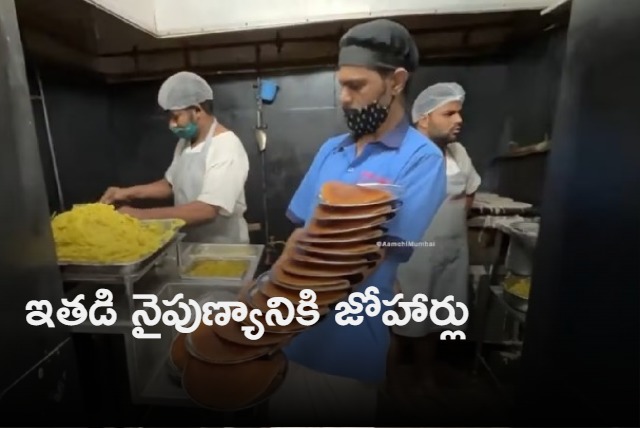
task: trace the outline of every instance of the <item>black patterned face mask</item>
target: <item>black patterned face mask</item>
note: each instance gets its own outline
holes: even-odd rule
[[[388,116],[391,101],[388,106],[382,106],[376,101],[361,109],[343,108],[346,123],[353,137],[356,141],[366,135],[375,133],[386,120]]]

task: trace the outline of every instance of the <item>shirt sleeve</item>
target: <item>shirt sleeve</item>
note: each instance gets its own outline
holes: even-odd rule
[[[474,167],[473,163],[467,151],[463,145],[459,143],[453,143],[451,148],[455,148],[455,159],[458,164],[467,178],[465,189],[465,193],[468,195],[474,194],[478,189],[481,183],[481,178]]]
[[[469,168],[467,176],[466,193],[467,195],[471,195],[475,193],[480,186],[481,182],[481,178],[474,167],[470,158],[469,160]]]
[[[293,196],[288,207],[286,215],[295,225],[304,225],[311,216],[318,200],[317,192],[318,188],[319,172],[329,152],[332,145],[330,140],[324,143],[314,158],[309,168]]]
[[[229,140],[224,144],[217,144],[223,141],[217,141],[209,147],[206,168],[201,192],[197,200],[219,208],[221,216],[230,216],[235,210],[236,203],[244,191],[249,169],[248,156],[239,138],[233,134],[223,136]]]
[[[421,240],[446,197],[446,175],[444,157],[438,153],[421,154],[415,154],[415,160],[409,164],[396,184],[402,186],[402,205],[389,225],[389,229],[387,233],[390,242],[416,242]],[[408,245],[388,247],[393,251],[388,251],[388,257],[400,262],[407,262],[414,250]]]

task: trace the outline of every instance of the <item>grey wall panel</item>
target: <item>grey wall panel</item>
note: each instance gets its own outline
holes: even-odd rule
[[[0,206],[0,313],[0,325],[2,329],[2,352],[0,356],[0,405],[4,405],[6,400],[23,385],[23,381],[38,363],[69,337],[66,327],[57,324],[55,328],[30,326],[26,320],[26,304],[31,300],[49,300],[55,310],[59,305],[62,295],[62,285],[56,261],[47,203],[47,196],[24,63],[17,22],[14,1],[0,1],[0,128],[3,132],[0,162],[0,191],[6,198]],[[9,405],[15,408],[36,409],[48,401],[41,395],[16,394]],[[67,354],[53,372],[57,373],[75,370],[74,362]],[[79,387],[70,383],[68,387],[75,388]]]

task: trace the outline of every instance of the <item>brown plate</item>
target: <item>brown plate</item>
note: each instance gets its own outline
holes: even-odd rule
[[[287,259],[282,264],[282,269],[290,274],[295,275],[311,277],[320,277],[339,278],[364,272],[366,270],[366,266],[356,266],[326,265],[328,264],[321,265]]]
[[[336,207],[323,205],[319,205],[314,209],[313,218],[320,221],[327,220],[366,220],[384,215],[388,217],[389,220],[396,216],[395,212],[399,209],[391,204],[381,204],[363,207]]]
[[[261,311],[262,313],[256,317],[258,322],[262,324],[266,332],[281,334],[287,334],[301,331],[307,328],[307,327],[301,324],[294,318],[290,324],[286,326],[274,325],[276,326],[271,326],[266,323],[265,315],[266,311]],[[252,307],[257,304],[252,301],[256,298],[256,292],[261,289],[257,284],[267,282],[268,282],[268,277],[266,273],[259,277],[256,285],[247,292],[240,295],[240,300],[248,306]],[[241,322],[244,325],[253,326],[254,324],[249,316]],[[298,290],[290,299],[294,303],[300,299]],[[276,294],[272,296],[267,296],[261,292],[258,294],[264,295],[266,299],[273,297],[280,297],[280,294]],[[283,316],[287,316],[288,314],[283,313]]]
[[[376,253],[380,250],[380,247],[374,243],[354,243],[346,244],[324,243],[320,243],[308,244],[299,242],[296,247],[310,254],[316,254],[324,256],[345,256],[349,257],[358,256],[364,256],[369,254]]]
[[[260,290],[259,285],[257,287],[251,290],[247,300],[252,307],[265,313],[271,309],[268,305],[268,300],[272,297],[286,297],[282,295],[278,295],[268,296],[261,291]],[[294,299],[289,299],[288,294],[286,298],[296,307],[299,305],[300,298],[299,293],[302,289],[298,289]],[[330,308],[329,307],[318,304],[318,313],[322,316],[329,312]],[[265,284],[269,282],[267,275],[265,281],[259,281],[262,287],[270,285]],[[270,287],[277,286],[277,284],[271,284]],[[290,291],[290,290],[285,287],[284,289]]]
[[[182,372],[188,358],[188,353],[185,342],[187,334],[183,333],[178,333],[174,338],[171,345],[170,356],[170,361],[176,371]]]
[[[313,219],[306,229],[306,234],[310,236],[341,235],[353,232],[371,229],[386,223],[388,219],[386,215],[385,215],[362,220],[362,219],[355,220],[351,219],[347,220],[338,219],[326,220],[321,220]]]
[[[309,250],[298,245],[295,252],[291,255],[291,259],[305,262],[319,264],[353,265],[367,265],[372,262],[382,259],[384,255],[384,249],[376,247],[376,251],[365,254],[333,254],[319,253],[314,251],[313,247]]]
[[[290,288],[303,289],[308,288],[328,290],[331,289],[344,289],[349,288],[349,281],[344,278],[322,278],[291,274],[282,269],[280,264],[276,263],[269,273],[270,280],[275,283],[282,285],[286,285]]]
[[[299,332],[307,328],[301,324],[294,320],[290,325],[286,326],[269,326],[265,321],[264,314],[257,317],[259,322],[263,325],[265,330],[265,334],[269,333],[281,335],[290,335],[293,333]],[[249,316],[248,318],[240,322],[242,325],[251,326],[256,326],[251,320]],[[251,303],[246,297],[241,297],[239,300],[249,307],[251,307]]]
[[[306,288],[311,288],[315,290],[328,291],[347,290],[351,288],[351,284],[347,278],[336,279],[328,278],[317,278],[306,276],[292,275],[284,271],[278,266],[274,266],[269,273],[269,277],[270,281],[284,288],[300,291]]]
[[[363,265],[367,264],[369,260],[365,256],[357,255],[354,256],[350,255],[318,255],[302,250],[298,250],[291,255],[291,259],[298,261],[318,264],[351,265]]]
[[[291,234],[287,240],[284,247],[283,252],[284,253],[285,253],[292,247],[294,247],[298,240],[301,236],[304,236],[304,229],[302,228],[296,228]]]
[[[245,346],[277,346],[290,339],[293,335],[285,335],[266,332],[259,339],[253,340],[247,338],[242,330],[242,324],[232,319],[227,325],[221,326],[214,323],[211,327],[219,337],[229,342]]]
[[[293,303],[299,302],[300,298],[299,294],[296,291],[279,286],[269,281],[265,281],[258,284],[260,292],[268,298],[275,297],[283,297],[289,300]],[[342,300],[348,296],[350,290],[323,291],[316,289],[312,289],[316,294],[316,304],[320,307],[332,305]]]
[[[306,266],[312,267],[315,269],[320,269],[338,267],[342,267],[346,268],[350,267],[355,269],[360,268],[366,268],[370,267],[374,260],[369,260],[363,259],[347,261],[339,261],[327,260],[320,257],[316,257],[312,255],[307,256],[303,255],[294,255],[292,258],[292,262],[299,264],[303,264]]]
[[[353,184],[349,184],[337,181],[325,182],[321,189],[320,196],[321,204],[329,206],[364,206],[368,205],[388,203],[397,199],[393,193],[379,189],[360,186]]]
[[[188,334],[185,343],[189,354],[193,357],[208,363],[215,364],[235,364],[255,359],[270,353],[274,348],[271,346],[244,346],[224,340],[215,333],[212,327],[201,323],[194,332]]]
[[[311,236],[306,234],[298,239],[298,242],[302,244],[326,244],[349,243],[371,243],[375,244],[374,240],[377,240],[386,234],[386,229],[379,226],[370,229],[360,230],[354,232],[350,232],[332,236]]]
[[[249,408],[269,397],[283,381],[287,365],[287,361],[283,354],[279,352],[268,358],[262,358],[242,363],[231,365],[219,365],[206,363],[195,358],[188,358],[182,378],[182,383],[185,391],[192,401],[203,407],[213,410],[231,412]]]
[[[277,334],[285,334],[287,335],[300,332],[308,328],[307,326],[301,324],[294,319],[289,325],[285,326],[275,325],[276,326],[271,326],[267,324],[264,314],[257,316],[257,321],[263,325],[265,332]],[[254,324],[248,316],[247,319],[243,320],[241,324],[249,326],[254,326]]]

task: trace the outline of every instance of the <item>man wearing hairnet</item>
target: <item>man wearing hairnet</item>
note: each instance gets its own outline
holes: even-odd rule
[[[404,96],[408,78],[418,65],[418,50],[408,30],[396,22],[382,19],[357,25],[349,30],[340,40],[338,77],[340,100],[349,133],[330,138],[322,145],[289,204],[288,216],[298,227],[309,223],[318,202],[318,195],[324,183],[335,180],[353,184],[368,182],[396,184],[401,188],[402,205],[388,225],[387,238],[402,245],[387,246],[384,260],[368,278],[354,287],[360,293],[370,286],[378,288],[380,300],[393,300],[397,267],[410,258],[412,247],[402,244],[421,239],[446,194],[446,186],[443,154],[431,141],[410,126],[404,107]],[[360,325],[340,325],[336,320],[335,308],[324,319],[297,335],[284,350],[290,362],[288,374],[284,384],[270,400],[271,426],[335,426],[339,425],[374,426],[378,388],[385,381],[391,329],[383,321],[383,312],[374,316],[365,315]]]
[[[399,267],[397,277],[400,290],[408,302],[418,293],[424,294],[431,300],[443,300],[451,294],[456,302],[460,302],[468,306],[468,252],[466,214],[481,181],[465,149],[457,140],[462,123],[461,112],[465,96],[463,88],[456,83],[438,83],[427,88],[416,98],[412,110],[412,120],[416,128],[439,146],[445,155],[447,184],[447,197],[422,239],[435,245],[416,248],[410,261]],[[414,358],[413,371],[408,377],[417,381],[414,386],[431,395],[440,392],[434,375],[443,373],[442,366],[435,370],[435,352],[440,333],[449,328],[436,326],[429,317],[423,322],[411,322],[404,326],[395,326],[393,330],[395,334],[393,356],[397,358],[399,350],[410,348]],[[461,312],[456,316],[461,318]],[[406,384],[401,389],[406,390]]]
[[[219,123],[213,113],[213,93],[211,87],[202,77],[190,72],[179,72],[166,80],[159,89],[158,103],[169,115],[169,128],[179,140],[174,153],[173,160],[163,178],[153,183],[124,188],[110,187],[101,198],[102,203],[126,202],[143,199],[165,199],[173,196],[174,207],[141,209],[124,206],[119,211],[141,219],[163,219],[178,218],[187,222],[184,231],[187,235],[184,241],[214,243],[249,243],[248,226],[244,218],[246,205],[244,189],[249,169],[248,157],[243,145],[237,135]]]

